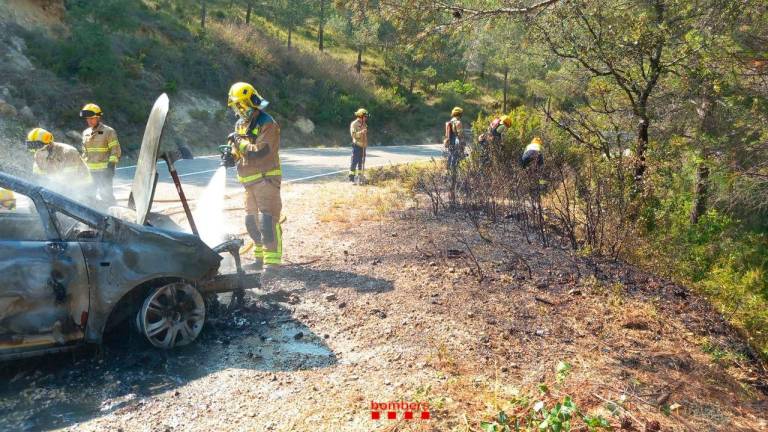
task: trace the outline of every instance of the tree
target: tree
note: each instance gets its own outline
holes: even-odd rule
[[[687,42],[688,35],[704,22],[703,18],[718,15],[724,3],[717,0],[701,2],[694,9],[688,1],[638,0],[619,2],[615,0],[592,0],[579,2],[563,2],[553,6],[543,19],[535,21],[536,31],[554,55],[563,61],[572,63],[591,80],[603,81],[608,87],[603,94],[620,103],[614,107],[620,112],[628,109],[636,124],[634,184],[638,190],[642,189],[643,178],[647,167],[646,156],[652,119],[651,105],[653,97],[663,79],[691,57],[696,49]]]
[[[207,0],[201,0],[201,7],[200,24],[202,29],[205,29],[206,18],[207,12],[206,8],[207,6]]]
[[[378,3],[371,1],[363,1],[359,2],[342,2],[336,3],[340,13],[330,23],[344,39],[344,44],[356,51],[356,57],[355,70],[361,74],[363,61],[363,54],[366,49],[375,46],[378,40],[378,35],[380,22],[377,13]]]
[[[326,16],[326,6],[327,0],[320,0],[319,16],[318,31],[318,47],[320,51],[324,51],[324,31]]]
[[[473,66],[480,69],[482,76],[487,71],[501,74],[503,78],[502,85],[502,112],[507,112],[510,108],[510,84],[512,79],[524,80],[530,76],[529,68],[533,61],[523,47],[526,36],[524,27],[517,21],[510,22],[507,18],[496,18],[488,21],[484,26],[475,28],[475,35],[472,39],[472,45],[468,47],[468,57]]]
[[[270,0],[270,10],[271,16],[281,27],[287,31],[287,44],[288,48],[292,48],[292,39],[293,33],[297,27],[304,25],[309,17],[313,14],[313,10],[314,2],[310,0]]]

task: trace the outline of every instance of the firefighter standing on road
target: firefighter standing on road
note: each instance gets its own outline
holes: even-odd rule
[[[113,191],[113,180],[115,169],[121,155],[121,150],[117,135],[114,129],[101,122],[102,110],[97,104],[89,103],[82,108],[79,116],[85,120],[88,127],[83,133],[82,139],[84,158],[93,180],[98,199],[109,206],[115,204],[115,199]]]
[[[91,181],[88,169],[76,148],[66,144],[55,142],[52,134],[43,128],[35,128],[28,133],[26,143],[27,149],[34,154],[33,173],[54,189],[61,190],[73,187],[80,188],[89,185]]]
[[[268,104],[251,84],[241,82],[231,86],[228,96],[228,104],[240,118],[235,125],[235,132],[230,135],[229,141],[232,152],[231,161],[224,161],[236,164],[238,181],[245,187],[246,228],[254,243],[254,266],[258,269],[263,267],[263,277],[274,273],[281,263],[282,253],[282,229],[280,223],[282,206],[280,190],[282,175],[279,156],[280,138],[280,126],[270,115],[263,111]]]
[[[356,119],[350,125],[350,134],[353,142],[352,147],[353,151],[349,175],[349,181],[354,181],[357,176],[359,182],[362,182],[363,169],[368,140],[368,129],[367,122],[369,114],[366,109],[360,108],[355,113]]]

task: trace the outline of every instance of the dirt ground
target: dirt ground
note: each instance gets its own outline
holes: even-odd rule
[[[484,234],[495,242],[486,242],[459,213],[433,218],[400,192],[371,186],[359,187],[338,180],[319,184],[297,184],[284,186],[285,215],[284,236],[286,267],[276,282],[248,295],[248,306],[231,316],[212,319],[196,344],[169,352],[151,350],[127,330],[118,330],[103,347],[5,365],[0,378],[0,430],[149,431],[476,431],[503,410],[509,415],[528,416],[539,399],[549,408],[569,395],[583,414],[603,415],[615,430],[660,431],[768,431],[768,373],[732,328],[703,300],[686,289],[622,264],[578,257],[558,246],[547,248],[527,243],[514,222],[493,225]],[[242,213],[236,200],[228,213],[233,227],[242,231]],[[375,410],[372,404],[397,402],[410,404]]]

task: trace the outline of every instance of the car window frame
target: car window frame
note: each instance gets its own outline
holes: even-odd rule
[[[39,194],[24,188],[16,188],[12,185],[0,184],[1,187],[14,193],[25,197],[33,203],[35,208],[35,212],[40,220],[44,234],[45,239],[26,240],[0,239],[2,241],[42,242],[47,243],[56,241],[60,241],[60,236],[49,211],[47,205]]]
[[[50,215],[58,236],[58,241],[65,242],[85,242],[89,243],[102,241],[104,233],[104,229],[94,225],[92,222],[84,220],[84,218],[75,215],[63,209],[56,208],[52,210]],[[87,226],[97,232],[99,234],[95,239],[91,240],[65,239],[63,233],[60,232],[56,217],[56,213],[61,213]]]

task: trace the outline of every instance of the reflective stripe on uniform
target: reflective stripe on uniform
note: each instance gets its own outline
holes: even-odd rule
[[[108,147],[87,147],[86,150],[86,152],[92,153],[90,152],[97,153],[105,153],[110,151],[110,148]]]
[[[87,162],[86,164],[90,170],[102,170],[107,169],[108,165],[108,162],[99,162],[93,163]]]
[[[119,145],[119,142],[117,140],[113,140],[108,144],[108,148],[110,149],[114,148],[114,147]]]
[[[118,159],[117,157],[113,155],[112,157],[111,155],[108,161],[110,163],[118,164]]]
[[[266,177],[282,176],[281,168],[277,168],[263,173],[258,173],[250,176],[242,177],[239,175],[237,176],[239,183],[248,183],[256,181]]]
[[[276,246],[276,251],[272,251],[264,250],[264,264],[281,264],[282,252],[282,231],[281,226],[278,222],[275,226]]]

